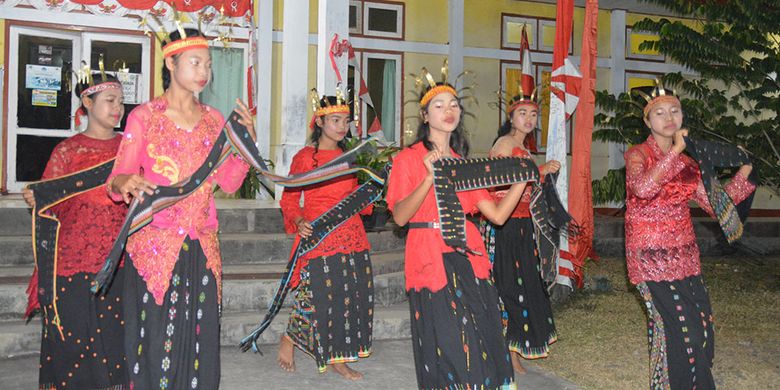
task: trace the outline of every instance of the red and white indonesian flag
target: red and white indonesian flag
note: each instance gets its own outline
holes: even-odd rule
[[[521,52],[521,73],[520,84],[523,90],[523,94],[528,95],[532,94],[535,87],[535,82],[533,68],[533,64],[531,60],[530,49],[525,24],[522,29],[521,46],[520,48]],[[533,153],[537,153],[536,138],[535,133],[532,132],[525,138],[524,143],[526,148]]]
[[[569,61],[568,54],[571,43],[573,12],[574,5],[572,0],[557,0],[556,33],[551,78],[551,87],[549,123],[547,139],[546,161],[556,160],[562,163],[556,186],[562,204],[568,206],[567,139],[566,122],[573,113],[579,100],[579,88],[581,80],[581,75],[575,66]],[[568,254],[558,257],[558,274],[556,278],[556,283],[571,286],[574,273],[574,267]],[[568,239],[562,238],[560,245],[561,252],[568,252]]]
[[[529,44],[525,24],[522,29],[521,48],[521,85],[525,95],[530,95],[535,86],[534,73],[532,64]]]
[[[354,78],[357,83],[359,79],[359,85],[358,96],[364,103],[374,111],[375,117],[373,122],[368,129],[366,137],[374,137],[384,142],[384,132],[382,131],[381,122],[378,114],[371,99],[367,85],[363,77],[361,67],[357,60],[353,47],[347,39],[339,40],[338,34],[334,34],[331,43],[329,55],[331,60],[332,66],[339,82],[343,82],[342,77],[335,62],[335,58],[340,57],[346,53],[348,57],[348,64],[354,68],[355,76]],[[363,138],[362,124],[358,122],[355,135],[359,138]]]

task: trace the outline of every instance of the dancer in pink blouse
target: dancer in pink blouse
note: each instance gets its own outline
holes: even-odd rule
[[[127,256],[124,301],[126,324],[126,348],[131,385],[136,389],[165,388],[218,388],[220,375],[219,346],[219,324],[221,293],[221,259],[217,237],[218,225],[213,195],[215,185],[230,193],[239,189],[249,166],[235,156],[230,156],[197,191],[155,215],[151,223],[129,237],[126,248]],[[171,36],[171,42],[163,47],[163,83],[165,91],[163,95],[138,107],[130,113],[114,169],[107,182],[112,198],[126,200],[152,194],[157,185],[171,185],[188,178],[204,161],[223,127],[224,118],[216,109],[200,103],[193,96],[205,88],[211,77],[211,60],[206,39],[196,30],[187,29],[185,38],[175,31]],[[252,118],[244,104],[238,100],[241,121],[254,137]]]
[[[683,154],[688,129],[682,129],[683,114],[680,101],[667,91],[657,91],[644,109],[644,120],[651,133],[645,142],[626,151],[626,189],[627,193],[625,223],[627,271],[630,281],[637,286],[648,311],[648,339],[650,346],[651,389],[711,389],[715,387],[711,371],[714,354],[714,334],[710,301],[701,275],[699,253],[688,204],[689,200],[695,200],[708,214],[713,215],[697,165],[694,160]],[[725,189],[736,205],[745,199],[756,187],[746,180],[752,169],[752,165],[743,165]]]

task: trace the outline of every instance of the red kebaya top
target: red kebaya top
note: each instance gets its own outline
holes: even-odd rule
[[[104,187],[100,186],[64,201],[52,207],[50,211],[60,222],[58,241],[56,275],[61,276],[71,276],[77,273],[96,273],[101,269],[117,235],[127,212],[125,203],[112,201],[106,194]],[[41,179],[53,179],[95,166],[115,157],[122,136],[116,136],[107,140],[95,139],[82,134],[78,134],[59,143],[54,149]],[[30,283],[28,306],[27,313],[38,307],[37,281],[37,273],[34,273]]]
[[[442,254],[456,251],[444,242],[438,229],[430,228],[410,228],[406,239],[405,264],[406,289],[419,291],[426,288],[434,293],[446,285],[447,279],[445,273]],[[386,197],[388,208],[392,211],[397,203],[410,195],[426,177],[427,171],[422,159],[429,152],[420,141],[401,151],[394,157]],[[476,226],[470,222],[466,222],[466,230],[467,246],[482,255],[469,254],[468,258],[472,265],[476,277],[480,279],[488,279],[491,266],[482,239]],[[431,187],[423,202],[409,222],[439,222],[437,207],[433,187]],[[483,200],[492,200],[488,192],[483,189],[480,190],[464,191],[456,193],[466,214],[477,212],[476,204]]]
[[[330,209],[346,197],[358,187],[357,178],[353,175],[349,175],[301,188],[288,188],[284,190],[280,203],[284,219],[285,231],[291,234],[297,233],[296,219],[301,217],[310,222]],[[371,249],[362,222],[360,215],[354,215],[332,232],[315,248],[304,255],[303,260],[337,254],[363,251]],[[334,159],[343,153],[340,149],[315,151],[315,147],[306,146],[293,157],[289,173],[293,175],[307,172]],[[373,206],[369,206],[361,213],[370,213]],[[303,206],[299,203],[303,196]]]
[[[625,223],[627,271],[631,283],[636,284],[646,281],[666,281],[677,280],[700,274],[699,249],[697,245],[688,204],[689,200],[695,200],[708,214],[713,215],[701,178],[701,174],[695,162],[689,157],[672,151],[664,153],[651,135],[644,143],[633,147],[625,153],[626,167],[626,189],[627,193]],[[756,187],[738,173],[724,188],[736,205],[745,199]],[[657,172],[664,172],[657,183],[653,178]]]

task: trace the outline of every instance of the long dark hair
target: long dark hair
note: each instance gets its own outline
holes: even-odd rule
[[[469,143],[467,139],[463,125],[464,119],[464,111],[461,100],[456,96],[460,110],[459,124],[451,134],[449,145],[453,151],[463,157],[467,157],[469,153],[470,147]],[[423,120],[418,127],[416,138],[412,145],[421,142],[428,151],[433,150],[433,145],[429,139],[430,131],[430,127],[428,123]],[[427,113],[430,102],[421,108],[421,113],[425,112]],[[420,101],[423,97],[432,87],[428,88],[420,94]],[[436,86],[445,85],[455,88],[449,84],[438,82]]]
[[[167,90],[169,88],[171,81],[171,75],[165,64],[165,61],[163,61],[161,73],[163,86],[163,90]],[[196,37],[205,37],[201,32],[196,29],[189,28],[185,28],[184,30],[187,38]],[[170,42],[174,42],[183,39],[180,34],[178,29],[169,35]],[[176,63],[181,53],[172,55],[173,62]]]
[[[507,118],[505,122],[498,128],[497,135],[492,144],[495,145],[498,139],[505,135],[510,134],[512,130],[512,126],[511,119],[514,112],[517,108],[507,113]],[[531,100],[531,97],[527,95],[515,95],[510,102],[510,107],[515,102],[519,100]]]
[[[105,73],[105,80],[100,72],[92,72],[93,85],[101,84],[107,82],[114,82],[119,83],[119,80],[114,76]],[[75,90],[76,95],[80,97],[82,92],[91,86],[87,83],[77,83]],[[86,114],[88,114],[88,110],[79,99],[80,105],[79,109],[83,111]],[[94,100],[101,92],[97,92],[86,96]]]
[[[319,163],[316,157],[319,150],[319,139],[321,138],[323,131],[322,127],[318,125],[316,121],[314,121],[313,126],[313,130],[310,137],[310,143],[314,146],[315,150],[313,155],[314,165],[315,168],[318,167]],[[338,105],[338,99],[334,96],[324,96],[320,101],[320,107],[331,106]],[[337,142],[338,148],[342,151],[346,151],[347,147],[346,136],[345,138]],[[325,119],[325,115],[319,117],[323,122]]]

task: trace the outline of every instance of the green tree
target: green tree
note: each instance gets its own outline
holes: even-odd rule
[[[664,85],[675,87],[680,94],[685,115],[684,126],[690,129],[692,137],[726,142],[744,147],[750,154],[762,185],[780,195],[780,84],[778,80],[780,65],[780,5],[776,0],[645,0],[660,5],[684,17],[696,20],[692,27],[678,21],[645,19],[632,26],[636,30],[658,33],[660,40],[641,43],[640,49],[654,49],[696,72],[697,78],[685,78],[679,72],[663,76]],[[649,132],[643,122],[640,98],[626,94],[615,96],[600,91],[597,95],[597,105],[607,113],[596,115],[598,129],[593,139],[633,144],[642,142]],[[624,170],[611,172],[603,179],[594,181],[594,199],[598,202],[623,200],[625,196],[624,180],[615,180],[625,176]]]

